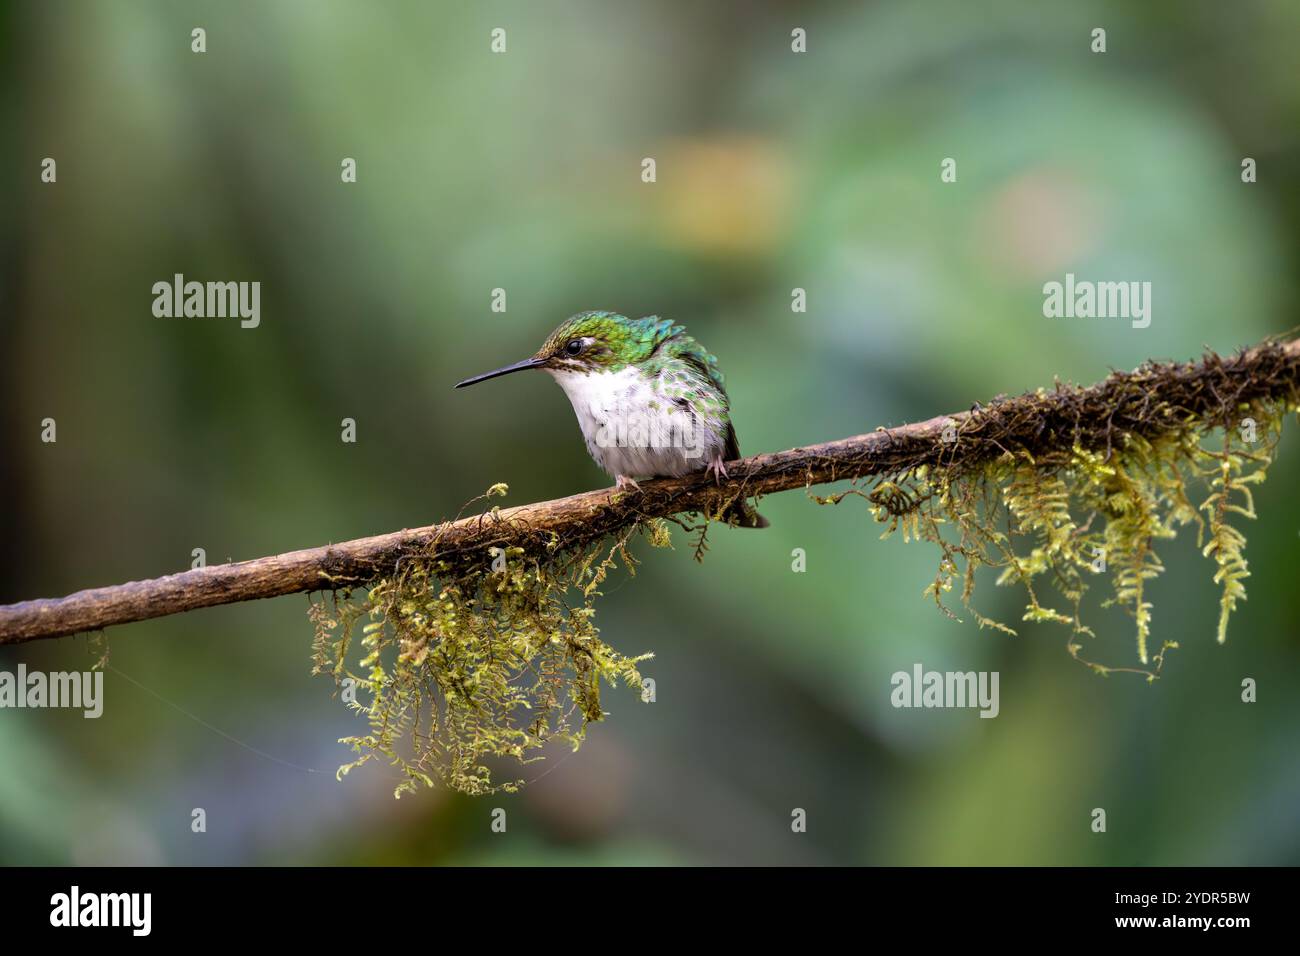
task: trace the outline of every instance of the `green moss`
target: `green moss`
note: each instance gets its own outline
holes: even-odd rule
[[[1156,549],[1187,525],[1194,525],[1203,554],[1215,561],[1214,583],[1221,588],[1217,641],[1225,641],[1229,616],[1244,595],[1246,537],[1230,520],[1255,518],[1251,486],[1262,481],[1273,458],[1288,403],[1260,400],[1241,404],[1230,426],[1188,417],[1145,438],[1133,432],[1118,435],[1108,449],[1079,447],[1032,456],[1027,450],[1007,451],[978,467],[949,469],[925,465],[817,501],[830,505],[852,495],[868,498],[873,516],[886,526],[882,538],[901,531],[904,540],[924,540],[939,548],[938,572],[925,591],[947,615],[954,616],[943,600],[961,579],[960,601],[980,624],[1014,634],[1012,627],[983,616],[972,605],[976,573],[981,566],[998,569],[997,584],[1020,586],[1026,594],[1025,621],[1058,623],[1068,628],[1068,653],[1103,675],[1123,670],[1156,679],[1173,641],[1163,641],[1157,653],[1150,652],[1153,606],[1147,598],[1147,584],[1165,570]],[[1081,602],[1091,583],[1108,581],[1111,593],[1102,606],[1121,607],[1134,621],[1137,667],[1109,666],[1082,657],[1083,640],[1095,634],[1080,618]]]
[[[360,691],[350,706],[368,721],[368,733],[342,739],[359,754],[356,760],[338,769],[339,777],[377,757],[399,769],[403,778],[394,795],[439,783],[468,795],[516,790],[523,780],[494,781],[490,764],[504,758],[522,765],[540,759],[548,744],[578,748],[590,723],[602,719],[601,681],[641,689],[638,665],[652,656],[625,657],[603,641],[594,622],[594,601],[602,584],[619,564],[632,573],[636,563],[627,547],[633,535],[643,533],[656,545],[666,544],[667,533],[660,521],[636,524],[614,539],[573,552],[527,553],[522,547],[496,548],[476,559],[443,559],[435,552],[405,560],[395,574],[373,581],[363,595],[342,590],[313,602],[308,612],[315,626],[314,669]],[[360,647],[353,647],[358,624]]]

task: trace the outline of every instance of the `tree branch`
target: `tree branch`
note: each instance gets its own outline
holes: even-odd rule
[[[1209,352],[1196,364],[1148,363],[1133,372],[1116,372],[1090,389],[1057,384],[1053,390],[1000,399],[968,411],[802,448],[755,456],[728,464],[729,478],[716,487],[704,474],[641,482],[641,492],[615,496],[613,489],[588,492],[556,500],[491,511],[450,522],[235,563],[190,570],[160,578],[80,591],[65,597],[0,606],[0,646],[69,635],[206,607],[363,583],[391,570],[405,557],[428,554],[432,547],[441,557],[483,555],[493,546],[542,544],[559,539],[567,548],[584,544],[644,519],[694,511],[714,515],[737,496],[762,495],[846,479],[897,475],[923,465],[963,470],[1012,451],[1039,455],[1078,446],[1107,451],[1125,433],[1151,437],[1194,418],[1234,428],[1243,403],[1265,400],[1294,403],[1300,393],[1300,340],[1268,342],[1226,359]]]

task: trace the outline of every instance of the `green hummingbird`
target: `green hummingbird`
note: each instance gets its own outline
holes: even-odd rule
[[[516,363],[458,382],[456,389],[525,369],[543,369],[557,381],[571,402],[592,459],[613,478],[620,491],[638,490],[637,477],[674,477],[708,470],[717,482],[728,475],[724,462],[741,457],[718,361],[679,325],[657,316],[634,319],[607,311],[586,311],[569,317],[552,333],[534,355]],[[769,522],[741,500],[724,512],[723,518],[742,527],[767,527]]]

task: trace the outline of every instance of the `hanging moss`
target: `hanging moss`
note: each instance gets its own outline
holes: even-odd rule
[[[1221,588],[1217,641],[1225,641],[1229,616],[1246,594],[1243,581],[1248,575],[1244,535],[1231,521],[1256,517],[1251,486],[1263,481],[1274,455],[1284,416],[1296,406],[1289,400],[1258,399],[1235,406],[1223,424],[1188,415],[1170,423],[1161,403],[1150,403],[1164,423],[1144,436],[1135,432],[1109,434],[1092,449],[1076,443],[1063,450],[1004,449],[997,457],[976,467],[922,465],[828,497],[812,496],[821,504],[835,504],[852,495],[867,498],[874,519],[886,525],[882,538],[896,534],[937,545],[940,555],[937,574],[924,591],[946,615],[956,617],[943,600],[961,578],[960,601],[980,625],[1015,635],[1014,628],[980,614],[971,603],[978,569],[998,569],[997,584],[1022,586],[1027,600],[1022,621],[1057,623],[1069,628],[1068,653],[1103,675],[1124,670],[1155,680],[1174,641],[1163,640],[1158,651],[1151,653],[1152,609],[1146,585],[1165,570],[1156,548],[1186,525],[1195,525],[1198,547],[1216,563],[1212,581]],[[1081,618],[1081,603],[1092,582],[1108,581],[1110,592],[1102,607],[1121,607],[1134,621],[1137,667],[1105,665],[1082,657],[1083,639],[1096,636]],[[950,441],[962,443],[964,434],[954,428]],[[1058,597],[1045,597],[1045,586]]]
[[[526,764],[539,759],[547,745],[580,746],[589,723],[603,719],[600,681],[641,689],[638,665],[653,655],[624,656],[603,641],[594,622],[594,601],[602,584],[619,564],[632,574],[637,564],[627,548],[633,535],[644,534],[654,545],[667,545],[667,533],[657,520],[630,527],[613,540],[564,553],[555,541],[531,553],[523,547],[494,548],[476,560],[463,554],[440,558],[436,548],[403,561],[395,574],[373,581],[363,595],[346,588],[312,603],[314,673],[326,673],[359,692],[348,704],[368,721],[368,733],[342,739],[360,756],[338,770],[339,777],[379,756],[403,774],[395,796],[438,782],[453,790],[475,795],[519,789],[522,779],[494,782],[489,764],[500,757]],[[360,661],[349,665],[356,625],[360,624]],[[505,485],[497,485],[489,494],[505,494]]]

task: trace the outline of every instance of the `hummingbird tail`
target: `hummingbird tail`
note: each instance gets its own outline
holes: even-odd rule
[[[770,526],[770,522],[755,509],[743,500],[738,500],[726,508],[721,514],[722,519],[737,527],[748,528],[765,528]]]

